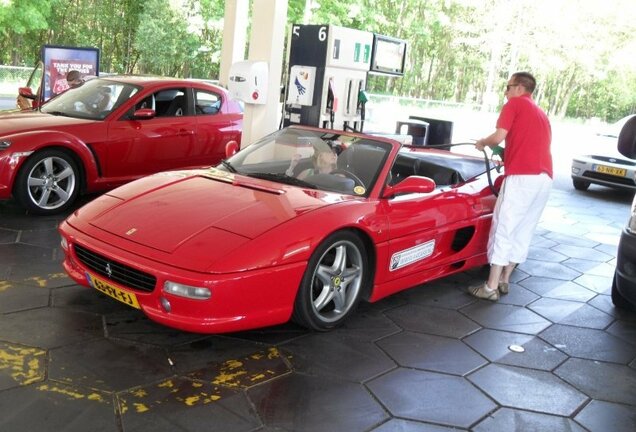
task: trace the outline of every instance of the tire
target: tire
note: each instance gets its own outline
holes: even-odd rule
[[[370,276],[370,271],[366,249],[360,238],[351,232],[347,231],[341,231],[331,235],[315,250],[310,259],[296,297],[294,310],[292,319],[300,325],[316,331],[326,331],[341,325],[355,309]]]
[[[69,208],[75,201],[79,193],[79,171],[77,165],[70,155],[60,150],[50,149],[36,152],[28,159],[20,170],[16,178],[14,188],[14,193],[16,200],[32,214],[47,215],[60,213]]]
[[[589,186],[590,186],[590,182],[578,179],[572,179],[573,185],[576,190],[584,191],[588,190]]]
[[[625,299],[617,289],[617,276],[615,273],[613,280],[611,291],[612,302],[616,308],[628,310],[633,310],[634,306]]]

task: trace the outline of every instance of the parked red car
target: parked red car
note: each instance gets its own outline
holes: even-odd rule
[[[65,271],[79,284],[89,286],[142,311],[152,320],[183,330],[206,333],[231,332],[282,323],[292,318],[298,323],[314,330],[329,330],[345,322],[360,300],[376,301],[400,290],[487,263],[486,247],[500,174],[485,164],[484,159],[423,147],[402,146],[394,140],[353,133],[292,126],[271,134],[237,153],[215,168],[159,173],[112,190],[73,213],[60,227]]]
[[[207,166],[217,163],[225,156],[225,144],[232,140],[240,140],[242,125],[242,107],[222,88],[200,81],[155,77],[118,76],[91,80],[48,101],[38,110],[0,115],[0,200],[13,196],[30,212],[36,214],[51,214],[63,211],[73,204],[79,194],[107,190],[148,174],[171,169]]]

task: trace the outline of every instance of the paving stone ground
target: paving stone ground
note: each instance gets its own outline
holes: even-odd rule
[[[566,431],[633,432],[636,428],[636,313],[614,309],[609,297],[618,239],[627,217],[632,195],[593,187],[588,193],[554,190],[534,239],[528,261],[515,270],[510,294],[496,303],[473,299],[465,288],[486,277],[482,270],[465,272],[402,292],[378,303],[362,305],[346,326],[328,333],[314,334],[292,324],[221,336],[184,333],[150,322],[141,313],[75,284],[63,274],[56,226],[63,217],[31,217],[10,201],[0,203],[0,431],[224,431],[268,432],[281,431],[414,432],[460,430],[489,431]],[[510,346],[523,346],[525,352],[514,352]]]

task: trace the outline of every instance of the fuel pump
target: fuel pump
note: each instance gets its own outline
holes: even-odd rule
[[[362,131],[365,119],[365,106],[368,100],[366,92],[368,73],[402,76],[404,71],[406,48],[406,41],[364,31],[329,25],[296,25],[291,28],[289,47],[289,69],[283,117],[283,125],[300,124],[335,129]]]

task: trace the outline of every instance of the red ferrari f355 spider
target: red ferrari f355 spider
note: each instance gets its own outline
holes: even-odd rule
[[[328,330],[344,322],[361,300],[372,302],[410,287],[486,263],[486,245],[495,201],[494,188],[501,182],[500,174],[481,158],[431,148],[404,146],[390,139],[354,133],[292,126],[273,133],[233,155],[218,166],[205,169],[165,172],[137,180],[107,193],[72,214],[60,227],[65,254],[64,269],[78,283],[98,290],[145,313],[150,319],[174,328],[203,333],[231,332],[283,323],[291,319],[313,330]]]

